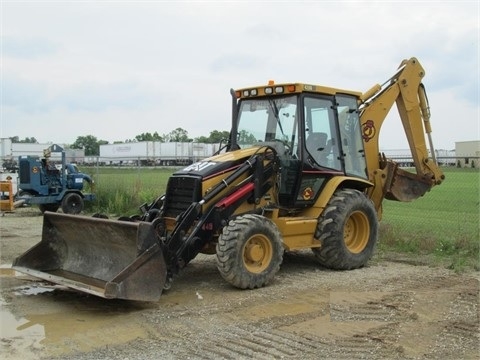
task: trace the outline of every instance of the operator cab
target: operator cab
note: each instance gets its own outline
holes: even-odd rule
[[[243,148],[258,146],[269,146],[275,150],[280,160],[279,199],[281,206],[296,208],[311,206],[317,198],[327,180],[334,176],[343,175],[367,179],[366,164],[357,105],[358,94],[327,92],[303,91],[309,85],[295,84],[293,85],[276,85],[271,87],[271,92],[265,88],[263,92],[256,88],[236,92],[238,100],[234,114],[238,114],[232,128],[236,130],[231,140],[233,146]],[[290,94],[285,94],[285,89],[293,89]],[[279,93],[275,93],[276,89],[283,89]]]

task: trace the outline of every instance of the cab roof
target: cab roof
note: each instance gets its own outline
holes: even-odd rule
[[[331,95],[342,94],[351,95],[360,98],[362,94],[361,92],[316,85],[301,83],[286,83],[276,84],[272,81],[269,81],[269,84],[243,88],[234,91],[237,98],[238,99],[252,98],[264,96],[306,93],[311,93]]]

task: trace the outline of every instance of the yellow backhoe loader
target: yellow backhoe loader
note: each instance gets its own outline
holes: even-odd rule
[[[12,268],[29,275],[102,297],[146,301],[156,301],[165,289],[170,288],[173,277],[200,253],[216,254],[217,267],[222,277],[233,286],[244,289],[258,288],[270,283],[279,270],[285,252],[311,248],[320,265],[333,269],[354,269],[364,266],[373,254],[378,235],[378,222],[381,217],[383,200],[412,201],[442,182],[444,176],[437,165],[431,137],[430,112],[422,79],[426,73],[416,58],[402,61],[396,73],[382,85],[376,85],[365,93],[300,83],[268,84],[232,91],[232,125],[229,139],[218,154],[175,172],[169,179],[165,193],[151,203],[141,206],[143,215],[110,219],[45,212],[41,242],[16,259]],[[406,171],[379,152],[379,138],[384,120],[395,102],[398,109],[415,165],[415,171]]]

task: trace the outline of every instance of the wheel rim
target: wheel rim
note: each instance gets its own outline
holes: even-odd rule
[[[243,256],[244,265],[249,272],[255,273],[259,273],[265,270],[269,265],[272,259],[273,254],[273,250],[272,245],[270,241],[265,235],[258,234],[249,238],[244,247]]]
[[[77,214],[81,212],[83,208],[82,199],[80,195],[76,194],[67,194],[62,203],[62,209],[64,213],[73,214]]]
[[[364,250],[368,243],[370,235],[370,225],[367,216],[363,212],[359,211],[354,211],[347,220],[344,227],[344,241],[346,246],[350,252],[355,253],[359,253]]]

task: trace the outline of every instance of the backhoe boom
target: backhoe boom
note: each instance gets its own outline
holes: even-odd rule
[[[395,75],[382,85],[376,85],[361,96],[360,117],[363,131],[363,135],[369,178],[377,184],[369,191],[378,210],[384,197],[391,200],[404,201],[411,201],[421,196],[433,186],[441,183],[444,177],[436,162],[435,153],[431,139],[430,112],[424,86],[421,81],[425,74],[424,70],[416,58],[403,61]],[[379,146],[379,139],[382,125],[394,103],[396,104],[410,149],[416,173],[414,174],[401,169],[391,161],[380,155]],[[429,150],[425,140],[425,133],[429,140]]]

